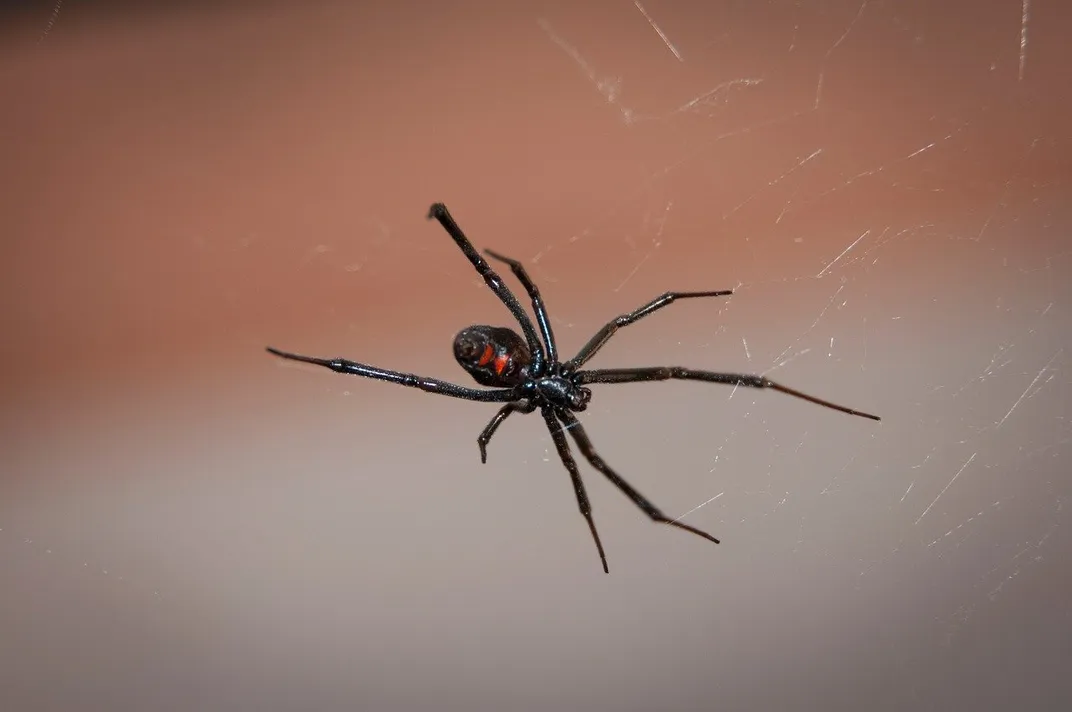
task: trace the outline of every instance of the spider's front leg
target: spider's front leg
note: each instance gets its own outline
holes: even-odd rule
[[[580,510],[587,522],[601,559],[604,572],[610,574],[604,550],[593,519],[590,502],[576,462],[570,451],[569,445],[563,432],[563,427],[556,418],[556,412],[562,413],[567,411],[557,411],[550,407],[544,407],[541,411],[558,453],[571,478]]]
[[[477,440],[482,464],[486,464],[486,447],[495,432],[503,421],[514,412],[520,412],[523,414],[531,414],[537,407],[526,400],[522,400],[508,403],[501,408],[482,431]]]
[[[611,369],[595,369],[578,372],[577,377],[579,383],[590,384],[604,383],[605,384],[662,381],[674,379],[698,381],[759,389],[771,389],[836,411],[877,421],[882,420],[879,416],[837,404],[786,386],[760,375],[713,372],[674,366]]]
[[[672,526],[694,534],[717,544],[721,541],[704,531],[668,517],[613,470],[597,452],[585,430],[576,417],[568,411],[560,410],[556,414],[571,435],[584,456],[594,468],[600,472],[625,494],[631,501],[654,521]]]
[[[733,294],[733,290],[719,290],[715,291],[691,292],[667,292],[631,312],[619,316],[609,322],[597,332],[567,364],[571,369],[575,370],[581,367],[597,353],[616,333],[619,329],[632,324],[671,304],[680,299],[727,296]]]

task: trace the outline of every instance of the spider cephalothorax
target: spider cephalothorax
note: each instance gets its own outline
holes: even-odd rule
[[[586,384],[642,382],[681,379],[774,390],[846,413],[879,421],[879,417],[819,399],[757,375],[713,372],[670,366],[611,369],[582,369],[620,328],[627,326],[679,299],[730,295],[732,290],[664,293],[640,308],[609,321],[568,361],[560,361],[550,323],[540,292],[520,262],[486,249],[487,255],[509,266],[530,297],[540,334],[520,303],[491,266],[474,248],[444,205],[432,204],[428,217],[439,221],[490,288],[514,316],[523,331],[520,335],[509,328],[477,325],[461,330],[454,340],[454,358],[477,382],[491,390],[470,388],[439,380],[385,369],[343,359],[327,359],[288,353],[269,347],[267,351],[283,358],[318,365],[338,372],[381,380],[467,400],[505,403],[477,437],[482,462],[486,462],[486,446],[501,423],[514,412],[527,414],[539,409],[558,453],[571,478],[580,510],[587,521],[606,573],[610,570],[593,520],[586,490],[565,436],[567,431],[587,460],[653,520],[693,533],[718,544],[719,540],[703,531],[666,516],[621,477],[599,456],[574,412],[584,411],[592,395]]]

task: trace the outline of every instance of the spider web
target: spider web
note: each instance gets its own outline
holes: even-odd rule
[[[1069,705],[1070,574],[1070,261],[1067,10],[1037,3],[781,2],[762,4],[470,3],[447,10],[419,4],[205,3],[172,8],[47,1],[5,24],[0,90],[26,99],[0,119],[10,188],[0,198],[4,391],[0,433],[1,708],[182,707],[186,708],[555,709],[957,709],[1030,699],[1035,710]],[[603,323],[667,290],[735,289],[731,298],[682,301],[619,332],[590,367],[668,365],[762,374],[813,395],[883,416],[877,424],[768,392],[672,382],[599,387],[581,420],[606,462],[668,514],[722,538],[721,546],[653,525],[579,457],[612,573],[606,578],[541,418],[514,415],[498,432],[481,467],[474,440],[494,409],[270,361],[265,344],[466,382],[449,357],[452,334],[468,323],[506,324],[508,316],[438,227],[421,219],[430,202],[444,200],[474,243],[523,260],[542,291],[563,356],[571,356]]]

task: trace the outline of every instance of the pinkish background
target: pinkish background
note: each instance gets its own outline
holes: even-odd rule
[[[193,3],[171,9],[42,2],[4,20],[0,43],[0,368],[0,708],[7,710],[1055,710],[1072,708],[1072,471],[1071,380],[1072,8],[1043,2],[517,3],[464,3]],[[593,366],[674,364],[765,373],[800,389],[884,416],[874,424],[774,394],[677,383],[599,388],[583,421],[606,460],[666,511],[723,538],[722,547],[651,523],[605,480],[582,463],[612,572],[606,577],[541,419],[515,416],[497,434],[481,467],[474,439],[495,409],[281,362],[263,353],[265,344],[464,381],[449,345],[460,326],[510,320],[448,238],[424,213],[444,200],[475,242],[524,260],[543,289],[562,350],[569,356],[605,321],[669,289],[738,289],[730,299],[681,303],[617,335]]]

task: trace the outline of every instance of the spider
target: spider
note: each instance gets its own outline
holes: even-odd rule
[[[476,438],[482,463],[487,461],[486,447],[501,424],[513,413],[530,414],[539,410],[561,460],[571,478],[579,508],[587,522],[605,573],[609,573],[606,556],[593,517],[586,489],[566,437],[568,432],[587,461],[654,521],[685,530],[717,544],[721,541],[708,533],[667,516],[609,466],[598,453],[575,413],[586,410],[593,392],[586,386],[681,379],[777,391],[844,413],[879,421],[879,417],[817,398],[758,375],[712,372],[674,366],[604,369],[583,369],[584,365],[600,351],[619,329],[630,325],[680,299],[728,296],[733,290],[664,293],[631,312],[616,317],[600,329],[571,360],[560,361],[548,314],[539,290],[520,262],[487,249],[488,257],[508,265],[530,298],[537,322],[535,326],[509,287],[473,246],[443,203],[433,203],[426,218],[438,220],[492,291],[514,316],[523,334],[506,327],[471,325],[458,333],[452,345],[456,360],[478,384],[491,389],[471,388],[436,379],[385,369],[340,358],[328,359],[295,354],[268,347],[267,351],[281,358],[317,365],[342,373],[376,379],[469,401],[504,403]]]

